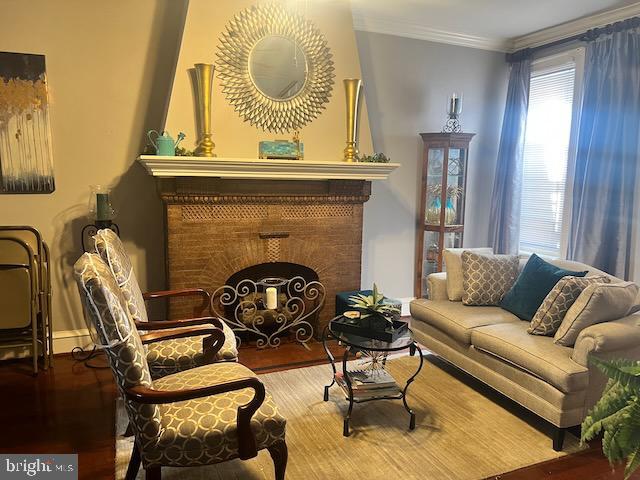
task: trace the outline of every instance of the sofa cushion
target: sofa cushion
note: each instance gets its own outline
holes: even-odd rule
[[[493,249],[489,247],[484,248],[448,248],[443,250],[443,256],[446,272],[446,280],[447,294],[450,301],[461,301],[464,292],[463,283],[462,258],[462,253],[466,250],[481,254],[493,255]]]
[[[465,305],[492,306],[498,305],[507,291],[511,288],[517,276],[518,264],[518,257],[510,255],[484,255],[465,250],[462,254],[463,284],[464,291],[462,301]]]
[[[583,277],[567,276],[561,278],[545,298],[543,302],[536,312],[532,320],[528,329],[528,333],[536,335],[552,336],[557,331],[569,309],[577,299],[583,290],[588,286],[595,283],[609,283],[611,279],[606,275]]]
[[[534,336],[527,333],[528,324],[521,322],[510,322],[505,324],[484,326],[473,329],[471,333],[471,343],[477,349],[493,355],[526,371],[550,383],[563,392],[568,393],[583,390],[588,387],[589,377],[588,369],[571,360],[572,349],[555,344],[551,337]]]
[[[410,309],[413,318],[424,322],[447,334],[459,342],[469,345],[471,341],[471,332],[474,328],[482,326],[512,322],[520,322],[516,316],[498,307],[480,307],[466,306],[459,302],[443,301],[434,301],[423,299],[418,299],[411,302]]]
[[[524,320],[531,321],[545,298],[561,278],[568,275],[584,277],[588,271],[581,272],[565,270],[547,262],[535,254],[532,254],[521,273],[512,287],[506,294],[500,303],[501,307],[513,313]]]
[[[589,326],[621,318],[629,314],[635,304],[638,293],[638,286],[630,281],[612,284],[594,284],[586,287],[568,311],[553,339],[557,344],[565,346],[573,346],[580,332]]]

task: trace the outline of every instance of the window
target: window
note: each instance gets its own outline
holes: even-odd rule
[[[531,78],[529,104],[525,136],[519,248],[522,253],[536,253],[552,257],[563,257],[565,204],[567,187],[568,168],[572,143],[572,125],[574,121],[574,100],[577,88],[576,75],[578,69],[575,57],[566,54],[534,65]]]

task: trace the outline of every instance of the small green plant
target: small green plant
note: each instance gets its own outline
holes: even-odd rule
[[[373,294],[369,295],[359,294],[349,297],[349,301],[351,302],[351,306],[361,311],[361,318],[363,319],[374,315],[384,319],[393,325],[393,317],[401,312],[396,306],[384,302],[384,295],[378,291],[377,285],[374,282],[373,289]]]
[[[356,162],[381,163],[389,163],[390,159],[383,153],[375,153],[372,155],[356,155]]]
[[[603,452],[611,463],[620,462],[626,460],[625,479],[630,478],[634,471],[640,467],[640,362],[628,360],[618,360],[604,361],[592,357],[591,362],[606,374],[609,379],[601,398],[589,413],[582,424],[581,442],[585,442],[592,439],[604,431],[602,440]]]

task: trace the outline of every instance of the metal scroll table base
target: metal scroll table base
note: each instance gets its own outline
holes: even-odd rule
[[[345,350],[342,360],[342,366],[343,378],[348,388],[348,392],[347,399],[349,403],[348,409],[343,421],[343,436],[347,437],[350,436],[350,421],[354,404],[380,400],[402,400],[405,410],[410,414],[409,430],[414,430],[416,422],[415,412],[410,407],[407,402],[407,398],[408,388],[415,379],[422,369],[424,362],[424,357],[422,352],[417,343],[413,340],[407,347],[412,357],[418,352],[420,360],[417,370],[407,381],[403,389],[400,390],[397,395],[384,396],[361,399],[354,398],[354,394],[351,381],[346,373],[348,372],[347,363],[349,353],[353,351],[362,351],[366,354],[371,354],[371,351],[367,351],[349,346],[345,346]],[[331,383],[324,387],[324,401],[329,401],[329,390],[336,382],[336,377],[337,371],[335,363],[335,358],[328,348],[327,341],[333,338],[327,325],[324,330],[322,338],[323,342],[323,346],[333,370],[333,377]],[[383,366],[386,364],[386,357],[387,353],[385,352],[382,362]]]

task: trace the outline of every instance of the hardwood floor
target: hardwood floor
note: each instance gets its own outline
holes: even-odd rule
[[[114,470],[115,405],[116,389],[109,369],[90,369],[75,361],[68,355],[58,355],[55,368],[34,378],[28,361],[10,361],[0,363],[1,406],[0,421],[3,428],[0,438],[0,453],[79,453],[79,477],[95,480],[113,478]],[[622,479],[622,468],[612,469],[601,453],[599,445],[594,445],[590,450],[495,477],[496,480],[526,480],[541,479],[558,480],[581,479],[605,480]],[[297,344],[285,344],[277,349],[258,351],[251,347],[241,349],[240,358],[242,363],[260,373],[325,363],[326,357],[321,343],[313,342],[309,351]],[[331,350],[337,353],[342,349],[334,344]],[[97,357],[92,363],[99,364],[105,360]],[[483,390],[483,386],[473,384],[474,388]],[[441,369],[447,367],[435,362]],[[488,390],[487,395],[497,395]]]

